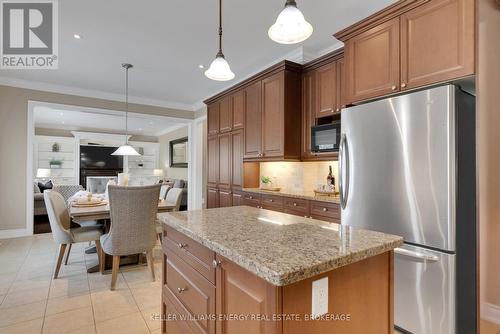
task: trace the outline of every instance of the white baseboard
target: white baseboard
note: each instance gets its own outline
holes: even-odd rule
[[[0,239],[5,239],[22,237],[31,235],[31,232],[26,229],[11,229],[7,230],[0,230]]]
[[[482,303],[481,306],[481,318],[498,325],[500,325],[500,306],[488,303]]]

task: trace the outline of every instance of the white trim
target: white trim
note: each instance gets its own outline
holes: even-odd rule
[[[196,203],[194,189],[195,189],[194,184],[196,182],[194,178],[194,173],[195,169],[193,165],[197,163],[196,158],[194,153],[195,151],[195,146],[194,125],[192,121],[188,125],[188,191],[187,206],[189,211],[195,209],[195,201]]]
[[[79,88],[68,86],[41,82],[0,76],[0,85],[4,85],[8,86],[41,91],[72,95],[115,101],[123,102],[124,98],[123,94],[119,94],[111,93],[95,90]],[[134,96],[129,96],[129,103],[148,105],[187,111],[194,111],[192,105],[170,101],[153,99]]]
[[[485,303],[481,303],[481,319],[484,319],[495,324],[500,325],[500,306],[494,304],[483,302]]]
[[[0,239],[6,239],[22,237],[29,236],[33,234],[33,232],[26,229],[9,229],[7,230],[0,230]]]
[[[33,154],[35,135],[34,112],[35,102],[28,100],[27,121],[27,154],[26,177],[26,228],[21,230],[25,232],[20,232],[20,230],[14,230],[13,234],[22,233],[18,236],[33,235],[34,223],[34,205],[33,186],[34,178],[33,169],[34,167]]]
[[[203,129],[202,124],[206,119],[205,115],[194,120],[190,123],[188,128],[189,148],[188,179],[188,209],[191,210],[201,209],[203,206],[203,153],[204,135],[201,130]]]

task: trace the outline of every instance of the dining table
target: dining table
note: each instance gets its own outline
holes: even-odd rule
[[[78,224],[80,222],[96,220],[100,220],[105,222],[105,230],[109,230],[110,216],[110,207],[108,203],[104,205],[88,206],[78,206],[69,205],[69,213],[72,221]],[[121,258],[120,265],[139,265],[143,263],[141,254],[136,254]],[[158,203],[158,213],[170,212],[175,209],[175,205],[164,200],[160,200]],[[111,269],[112,257],[106,254],[105,253],[104,260],[105,263],[104,268]],[[100,270],[99,265],[98,264],[87,269],[87,272],[92,273]]]

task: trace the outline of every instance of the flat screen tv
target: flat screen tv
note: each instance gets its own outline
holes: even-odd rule
[[[80,168],[85,169],[123,169],[123,156],[116,156],[110,155],[117,149],[116,147],[98,146],[80,146]]]

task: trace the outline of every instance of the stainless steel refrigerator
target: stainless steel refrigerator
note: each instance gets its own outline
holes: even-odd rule
[[[346,108],[341,112],[341,140],[339,156],[339,174],[342,213],[341,218],[343,224],[399,235],[404,238],[405,245],[395,251],[395,326],[407,333],[421,334],[476,333],[476,237],[475,180],[475,98],[453,85],[446,85]]]

